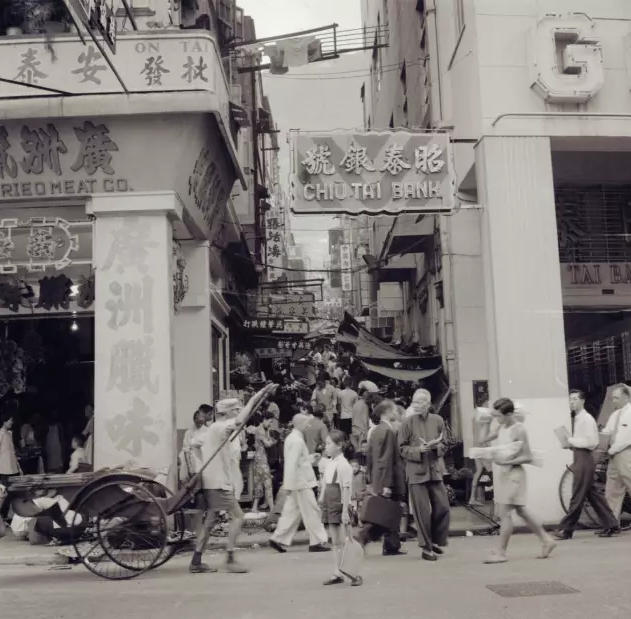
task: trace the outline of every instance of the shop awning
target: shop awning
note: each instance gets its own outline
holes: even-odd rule
[[[345,313],[344,318],[340,324],[336,338],[339,341],[356,345],[356,352],[357,356],[362,357],[386,359],[414,358],[414,356],[403,352],[384,342],[374,335],[361,325],[349,314]]]
[[[362,361],[363,365],[370,371],[392,379],[411,382],[416,382],[433,375],[439,371],[440,367],[432,369],[411,370],[391,368],[373,364]]]

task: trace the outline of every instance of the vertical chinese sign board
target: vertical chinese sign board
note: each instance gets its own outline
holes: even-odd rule
[[[95,431],[96,437],[95,467],[119,466],[127,462],[159,470],[171,467],[174,454],[175,423],[173,406],[171,328],[173,302],[170,277],[171,225],[164,213],[131,214],[125,217],[118,211],[99,210],[99,199],[95,199],[95,265],[96,269],[95,334]],[[134,202],[128,198],[130,211],[134,210]],[[106,202],[115,202],[108,197]]]
[[[404,212],[449,213],[453,209],[455,190],[452,158],[448,133],[419,133],[396,131],[392,132],[378,132],[292,133],[292,168],[290,196],[292,210],[297,213],[396,214]]]
[[[351,268],[352,264],[351,257],[351,246],[348,242],[340,245],[340,260],[341,276],[342,292],[350,292],[352,289],[352,275]]]

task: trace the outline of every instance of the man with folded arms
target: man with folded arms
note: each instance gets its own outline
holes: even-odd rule
[[[567,514],[560,523],[559,530],[553,535],[557,539],[564,540],[571,539],[581,514],[585,501],[589,502],[600,520],[603,530],[600,534],[601,537],[609,537],[617,531],[618,522],[607,503],[594,486],[595,462],[593,456],[593,451],[598,446],[599,440],[598,430],[596,420],[584,409],[585,395],[581,390],[571,390],[569,398],[572,432],[568,440],[568,447],[573,453],[573,481],[572,496]]]
[[[448,495],[443,480],[445,469],[443,458],[445,450],[442,440],[444,429],[444,421],[440,416],[429,412],[431,404],[431,395],[426,389],[418,389],[414,394],[412,404],[399,430],[398,441],[401,455],[406,464],[406,476],[408,481],[409,495],[415,519],[417,523],[419,544],[423,548],[422,559],[429,561],[437,561],[437,555],[443,554],[443,549],[447,544],[450,516]]]

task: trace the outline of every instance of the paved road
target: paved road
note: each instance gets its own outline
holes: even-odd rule
[[[539,548],[531,535],[513,537],[510,550],[511,561],[503,565],[486,566],[480,562],[497,538],[456,538],[451,541],[448,555],[435,564],[419,561],[419,549],[411,543],[406,544],[410,553],[404,557],[382,557],[376,544],[370,548],[365,564],[363,588],[352,588],[347,585],[323,588],[321,581],[329,574],[331,553],[308,554],[305,547],[297,547],[283,556],[267,549],[240,552],[240,558],[253,569],[248,575],[225,574],[191,575],[186,571],[188,557],[178,557],[159,569],[132,581],[112,582],[96,578],[80,567],[65,571],[53,571],[43,567],[0,567],[0,618],[7,619],[58,617],[65,619],[145,619],[227,617],[231,619],[383,618],[418,617],[425,619],[451,619],[461,616],[473,619],[561,619],[565,617],[612,619],[631,618],[631,534],[602,541],[586,531],[572,541],[561,543],[551,558],[544,561],[533,558]],[[557,581],[580,591],[572,594],[509,598],[501,597],[488,589],[486,585],[523,583],[535,581]],[[221,555],[210,556],[210,562],[220,564]]]

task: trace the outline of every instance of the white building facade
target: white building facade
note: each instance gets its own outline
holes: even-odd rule
[[[449,131],[454,148],[459,206],[451,216],[438,218],[441,263],[438,273],[445,301],[440,313],[416,322],[421,330],[437,325],[433,338],[445,360],[455,399],[452,419],[468,449],[471,439],[470,417],[476,390],[484,394],[487,380],[490,399],[508,395],[528,411],[527,422],[533,446],[543,451],[545,465],[530,472],[532,505],[551,523],[560,517],[558,483],[569,455],[558,447],[553,428],[569,424],[567,396],[569,386],[586,389],[597,413],[608,385],[630,378],[626,312],[631,302],[628,233],[629,149],[631,142],[631,5],[623,0],[513,0],[439,0],[392,2],[363,0],[364,22],[389,24],[391,47],[373,53],[371,86],[365,94],[365,116],[373,128],[404,126]],[[417,268],[417,281],[425,275]]]

